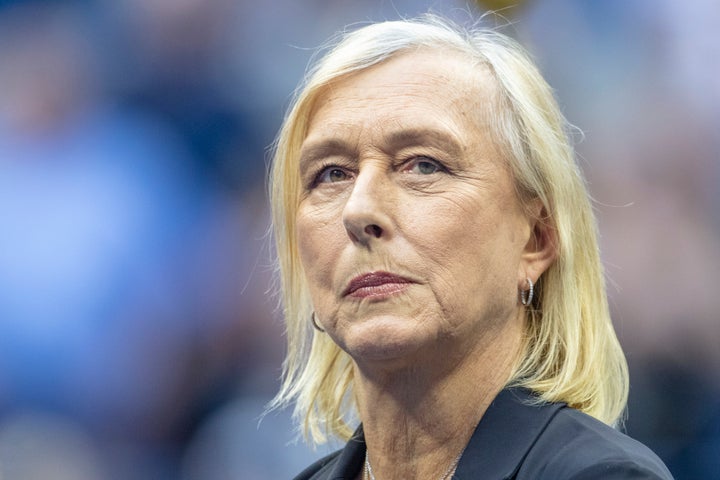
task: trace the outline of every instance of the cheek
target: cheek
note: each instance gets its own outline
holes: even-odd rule
[[[430,202],[424,202],[414,208],[406,223],[416,239],[422,239],[416,244],[425,252],[426,258],[431,259],[440,264],[472,262],[473,258],[483,251],[498,233],[498,226],[489,208],[471,196],[458,195],[456,191],[454,195],[443,197],[438,196]]]
[[[312,288],[331,280],[332,266],[336,264],[337,257],[342,241],[341,237],[344,233],[340,223],[332,220],[333,214],[327,209],[301,205],[296,218],[296,232],[300,259]]]
[[[512,300],[521,250],[521,236],[517,232],[515,215],[511,212],[505,212],[492,202],[452,198],[427,210],[433,212],[433,216],[418,217],[409,224],[418,238],[422,238],[423,242],[417,242],[420,258],[432,262],[427,271],[436,272],[437,286],[450,297],[470,295],[474,292],[490,292],[491,296],[503,294]]]

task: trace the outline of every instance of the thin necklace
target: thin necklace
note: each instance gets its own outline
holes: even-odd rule
[[[454,472],[465,449],[465,446],[462,450],[453,461],[447,468],[438,480],[445,480]],[[373,472],[372,467],[369,461],[369,456],[367,450],[366,451],[363,480],[377,480]]]

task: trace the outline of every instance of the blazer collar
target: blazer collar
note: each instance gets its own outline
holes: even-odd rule
[[[475,430],[458,464],[453,480],[473,480],[479,478],[496,480],[512,478],[519,468],[524,458],[552,418],[566,404],[558,403],[540,403],[530,390],[519,388],[506,388],[500,392],[489,406]],[[366,449],[362,424],[341,452],[328,478],[334,480],[346,480],[354,477],[363,465]]]
[[[513,477],[532,446],[554,416],[566,404],[558,403],[542,403],[528,390],[520,388],[506,388],[500,392],[488,408],[475,430],[461,458],[453,478],[457,480],[465,480],[481,478],[488,479],[507,479]]]
[[[366,453],[366,446],[364,436],[363,428],[361,424],[341,451],[336,463],[327,478],[330,480],[348,480],[353,479],[364,466],[364,462]]]

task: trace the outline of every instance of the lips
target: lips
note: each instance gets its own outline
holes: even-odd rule
[[[343,294],[345,296],[361,297],[378,296],[386,296],[403,290],[407,285],[414,282],[406,278],[387,272],[373,272],[357,276],[350,281]]]

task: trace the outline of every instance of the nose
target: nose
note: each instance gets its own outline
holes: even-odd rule
[[[389,238],[392,233],[392,223],[390,210],[392,202],[392,195],[391,188],[385,178],[384,172],[380,168],[368,167],[367,169],[361,170],[357,177],[343,210],[343,221],[346,231],[353,242],[361,244],[368,245],[373,241],[385,238]]]

